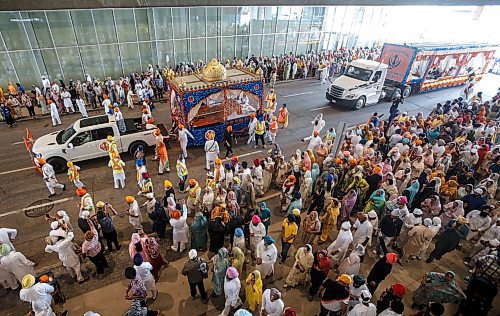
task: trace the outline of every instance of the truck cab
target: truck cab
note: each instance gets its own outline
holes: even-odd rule
[[[78,162],[107,156],[107,136],[113,136],[120,153],[127,152],[133,154],[139,145],[143,146],[145,150],[156,143],[155,139],[152,133],[157,126],[148,124],[145,128],[141,125],[141,118],[133,118],[125,119],[126,130],[122,133],[118,128],[114,116],[106,115],[100,115],[87,118],[83,118],[76,121],[66,129],[54,132],[40,137],[36,139],[32,147],[33,157],[44,157],[54,168],[57,173],[65,172],[67,161]]]
[[[344,104],[356,110],[361,108],[368,104],[374,104],[385,97],[384,84],[386,78],[388,67],[386,64],[375,61],[359,59],[351,62],[344,73],[332,83],[326,93],[326,97],[330,102]]]

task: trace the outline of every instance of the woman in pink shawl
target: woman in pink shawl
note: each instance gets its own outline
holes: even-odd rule
[[[423,218],[432,218],[439,215],[441,211],[441,205],[439,197],[436,195],[431,195],[431,196],[425,199],[421,204],[421,209],[424,213]]]
[[[176,209],[176,205],[175,201],[173,197],[168,197],[167,200],[167,215],[169,219],[172,218],[173,214],[173,213]]]
[[[351,213],[355,205],[357,198],[357,194],[355,190],[350,190],[347,195],[344,196],[341,203],[340,216],[338,216],[338,224],[339,228],[342,223],[343,222],[348,221],[351,215]]]
[[[152,261],[147,251],[146,246],[146,241],[147,237],[145,234],[142,238],[138,233],[133,233],[129,245],[129,253],[132,261],[136,253],[140,253],[141,254],[144,261],[148,262]]]
[[[385,181],[388,174],[391,173],[392,175],[393,166],[392,168],[391,159],[389,158],[387,158],[381,165],[383,180],[384,181]]]
[[[234,213],[235,215],[239,215],[240,213],[240,207],[238,203],[236,198],[236,194],[232,191],[230,191],[228,192],[227,201],[227,207],[229,211]]]
[[[439,216],[441,220],[442,221],[441,226],[442,227],[446,226],[450,221],[455,219],[459,216],[464,216],[464,214],[463,201],[459,200],[455,200],[444,205],[443,208],[444,212]]]
[[[307,170],[311,170],[312,165],[310,156],[309,155],[307,152],[303,152],[302,155],[302,160],[303,166],[307,168]]]

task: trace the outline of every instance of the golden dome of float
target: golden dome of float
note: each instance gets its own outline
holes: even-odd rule
[[[209,82],[221,81],[226,79],[226,68],[215,59],[213,59],[203,68],[202,75],[203,79]]]

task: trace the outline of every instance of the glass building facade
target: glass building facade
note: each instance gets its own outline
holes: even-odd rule
[[[476,7],[373,7],[339,6],[321,7],[201,7],[169,8],[163,7],[145,8],[0,12],[0,85],[6,86],[7,81],[20,82],[26,85],[39,82],[43,74],[53,80],[82,79],[86,72],[98,78],[117,77],[146,69],[148,64],[164,66],[187,62],[207,61],[213,58],[225,60],[235,57],[279,55],[289,53],[301,54],[307,52],[381,44],[385,41],[404,42],[433,40],[432,36],[443,35],[435,39],[476,40],[498,38],[498,34],[491,24],[500,12],[497,7],[483,7],[480,13]],[[463,39],[465,32],[457,32],[457,26],[470,30],[471,39]],[[447,28],[448,21],[454,21],[453,28]],[[439,27],[434,28],[436,21],[440,22]],[[486,24],[489,28],[480,26]]]
[[[98,78],[117,77],[146,69],[148,64],[164,66],[187,62],[205,61],[215,58],[226,60],[235,57],[280,55],[286,53],[300,54],[305,52],[354,46],[358,44],[363,24],[366,30],[377,26],[383,17],[383,8],[373,7],[192,7],[188,8],[147,8],[0,12],[0,81],[3,86],[8,80],[25,84],[38,83],[43,74],[53,80],[82,79],[86,72]]]

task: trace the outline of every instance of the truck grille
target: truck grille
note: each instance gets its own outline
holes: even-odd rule
[[[334,96],[332,97],[340,98],[342,97],[344,90],[344,89],[337,86],[332,85],[330,88],[330,95]]]

